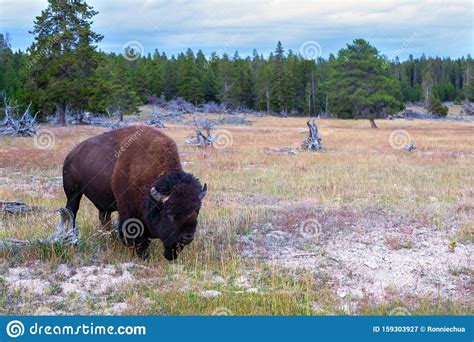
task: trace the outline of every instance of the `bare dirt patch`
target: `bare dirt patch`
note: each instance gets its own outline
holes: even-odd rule
[[[113,293],[122,287],[129,286],[139,282],[131,273],[135,265],[131,263],[116,265],[95,265],[76,267],[60,264],[52,270],[48,265],[40,262],[35,262],[27,267],[10,267],[4,275],[0,277],[9,293],[21,293],[21,297],[14,304],[15,309],[21,312],[40,315],[49,315],[73,313],[85,313],[89,312],[85,306],[86,301],[95,300],[101,302],[105,301],[107,294]],[[118,314],[120,309],[125,309],[127,306],[116,303],[104,313]],[[66,302],[75,303],[74,305],[64,306]]]
[[[12,289],[20,290],[39,295],[47,294],[52,287],[55,286],[61,289],[60,293],[67,295],[74,293],[84,297],[87,294],[98,295],[102,294],[121,285],[132,283],[135,279],[128,270],[130,264],[125,264],[121,266],[106,265],[102,266],[86,266],[75,268],[62,264],[58,265],[55,271],[51,272],[42,263],[36,263],[31,267],[17,267],[9,268],[7,273],[2,277],[8,287]]]
[[[380,302],[394,294],[403,296],[414,295],[466,300],[471,299],[472,275],[471,266],[474,247],[471,243],[456,243],[456,235],[463,223],[464,218],[455,216],[442,218],[444,223],[440,228],[436,217],[403,214],[379,208],[368,208],[358,211],[345,208],[334,210],[318,210],[302,207],[275,214],[273,222],[255,228],[247,235],[239,237],[243,253],[247,258],[258,258],[286,270],[313,272],[315,278],[325,282],[342,298],[349,297],[354,300],[369,298],[375,302]]]

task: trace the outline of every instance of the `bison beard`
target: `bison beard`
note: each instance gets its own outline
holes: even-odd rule
[[[118,234],[125,243],[134,247],[138,255],[144,258],[148,258],[148,248],[152,239],[159,239],[163,242],[165,259],[174,260],[184,246],[190,243],[194,238],[201,203],[207,191],[207,185],[202,186],[197,178],[183,171],[176,146],[173,140],[157,129],[147,126],[131,126],[112,131],[87,139],[74,148],[66,157],[63,168],[63,184],[67,199],[67,207],[74,215],[74,224],[82,195],[86,196],[97,207],[102,224],[110,227],[110,216],[113,211],[119,211],[119,219]]]

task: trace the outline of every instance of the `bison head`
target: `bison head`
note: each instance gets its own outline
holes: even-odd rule
[[[176,259],[178,254],[185,246],[193,241],[198,221],[197,221],[202,201],[207,192],[207,185],[202,186],[198,179],[188,173],[182,172],[176,172],[160,178],[150,190],[150,196],[148,199],[148,206],[147,221],[149,229],[150,237],[162,240],[164,247],[164,255],[166,259],[171,260]]]

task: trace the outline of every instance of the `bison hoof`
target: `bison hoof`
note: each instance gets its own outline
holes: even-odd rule
[[[164,253],[163,254],[165,258],[169,261],[173,261],[173,260],[177,259],[178,255],[176,251],[177,250],[171,249],[165,249]]]
[[[150,256],[150,255],[149,251],[144,251],[146,252],[140,251],[138,251],[136,252],[138,256],[142,259],[146,261],[149,260]]]

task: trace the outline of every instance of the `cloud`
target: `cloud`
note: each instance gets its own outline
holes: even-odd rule
[[[473,51],[473,3],[469,1],[364,1],[346,0],[342,1],[278,0],[254,1],[247,0],[235,1],[206,0],[196,1],[165,1],[149,0],[140,2],[129,0],[103,1],[91,0],[87,2],[100,12],[94,19],[94,29],[106,36],[99,47],[106,51],[120,52],[124,43],[130,40],[140,41],[148,53],[156,48],[169,54],[180,52],[191,46],[192,50],[202,49],[206,54],[223,50],[230,54],[237,50],[243,55],[251,53],[254,47],[264,55],[274,49],[277,40],[281,40],[285,48],[297,51],[306,40],[317,40],[322,47],[323,56],[334,53],[357,37],[366,38],[385,54],[397,52],[405,59],[410,53],[458,57]],[[46,5],[46,1],[26,1],[0,0],[2,31],[9,31],[12,35],[14,48],[26,48],[33,38],[26,32],[31,29],[33,20]],[[417,38],[406,42],[414,33]]]

